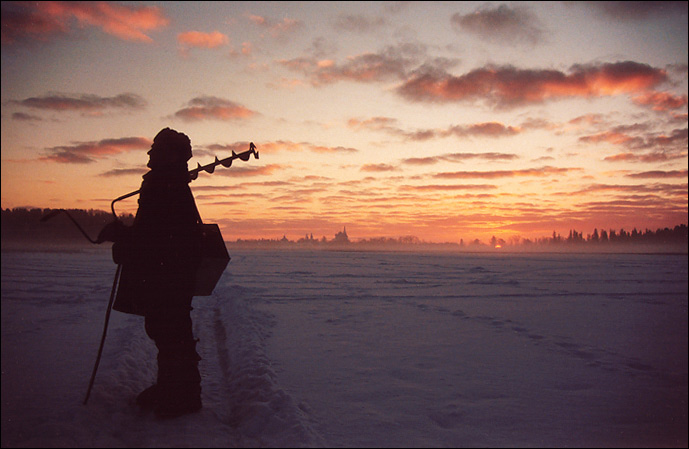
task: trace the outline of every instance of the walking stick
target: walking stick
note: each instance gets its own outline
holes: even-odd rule
[[[115,275],[109,301],[106,312],[103,332],[97,356],[90,380],[86,395],[83,404],[86,405],[88,401],[95,379],[95,378],[102,354],[106,336],[110,315],[116,292],[121,270],[121,265],[118,264]]]

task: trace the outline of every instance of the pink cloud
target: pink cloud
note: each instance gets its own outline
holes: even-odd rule
[[[189,102],[187,107],[181,109],[174,113],[175,117],[180,118],[186,121],[214,120],[233,120],[250,118],[258,113],[249,109],[244,106],[228,100],[216,97],[208,96],[203,97],[196,97]]]
[[[294,19],[284,18],[278,21],[257,15],[249,15],[249,20],[258,26],[264,29],[274,38],[281,38],[293,33],[303,28],[304,26],[303,22]]]
[[[567,73],[550,69],[521,69],[510,66],[486,66],[458,76],[436,71],[417,74],[406,81],[397,89],[398,93],[408,100],[422,102],[457,102],[482,100],[495,107],[506,108],[565,98],[585,98],[611,96],[621,94],[639,94],[668,80],[666,71],[648,65],[629,61],[594,65],[575,65]]]
[[[48,15],[40,13],[34,4],[27,2],[2,2],[1,29],[1,39],[2,45],[9,45],[25,39],[32,39],[45,40],[52,36],[68,32],[69,26],[61,21],[55,19]]]
[[[589,143],[599,143],[603,142],[618,145],[626,144],[634,140],[634,138],[624,133],[613,131],[606,131],[597,134],[579,137],[579,141]]]
[[[196,31],[189,31],[178,34],[177,39],[182,48],[194,47],[211,49],[226,45],[230,42],[228,36],[218,31],[207,33]]]
[[[641,94],[632,98],[633,102],[639,105],[646,106],[650,106],[653,110],[662,112],[681,108],[687,105],[687,95],[676,95],[666,92],[658,92],[654,91]]]
[[[362,120],[353,118],[349,119],[347,123],[349,127],[356,129],[386,130],[396,130],[398,129],[392,125],[396,125],[397,120],[392,118],[386,117],[373,117],[368,119]]]
[[[477,124],[454,126],[447,130],[446,134],[454,135],[459,137],[470,136],[499,137],[510,136],[518,134],[522,131],[517,127],[509,126],[496,122],[487,122],[483,123],[477,123]]]
[[[389,164],[366,164],[361,167],[360,170],[366,172],[387,172],[396,170],[396,167],[393,166]]]
[[[433,165],[439,162],[439,158],[434,156],[430,157],[424,157],[408,158],[401,161],[405,164],[419,166]]]
[[[40,2],[18,2],[14,5],[3,6],[2,23],[2,44],[11,44],[21,39],[30,38],[44,40],[54,35],[67,33],[71,31],[75,23],[82,27],[89,26],[99,28],[104,32],[125,40],[144,42],[153,42],[147,33],[169,25],[169,20],[158,7],[146,6],[128,6],[105,2],[76,2],[42,1]]]

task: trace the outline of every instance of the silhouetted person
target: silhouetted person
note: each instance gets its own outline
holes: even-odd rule
[[[190,316],[195,274],[200,262],[199,248],[201,237],[198,225],[200,218],[189,185],[187,162],[192,156],[190,139],[186,135],[166,127],[158,133],[149,152],[149,172],[144,175],[138,202],[139,206],[133,225],[127,227],[117,220],[104,228],[99,236],[98,241],[113,241],[113,259],[123,267],[117,295],[113,310],[145,316],[145,332],[156,344],[158,351],[158,370],[156,383],[138,395],[136,401],[142,408],[154,411],[157,416],[164,418],[173,417],[197,411],[202,407],[198,356]]]

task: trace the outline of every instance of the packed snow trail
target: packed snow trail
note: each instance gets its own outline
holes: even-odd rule
[[[263,349],[270,317],[251,310],[244,301],[248,300],[239,286],[226,286],[219,288],[223,296],[195,299],[193,312],[194,332],[199,341],[197,349],[202,358],[199,365],[202,378],[202,398],[204,406],[201,412],[168,421],[161,421],[146,413],[141,413],[132,402],[135,394],[154,381],[156,372],[155,348],[143,330],[143,320],[136,317],[127,320],[128,326],[119,329],[111,337],[113,362],[100,382],[100,398],[106,407],[118,408],[124,415],[119,429],[111,429],[110,433],[129,446],[249,447],[310,446],[318,439],[309,428],[308,417],[277,384],[270,362],[265,356]]]

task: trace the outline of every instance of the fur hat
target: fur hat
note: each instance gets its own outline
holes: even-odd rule
[[[163,128],[155,137],[151,148],[148,152],[152,162],[157,162],[164,164],[186,163],[192,156],[191,142],[188,136],[169,128]]]

